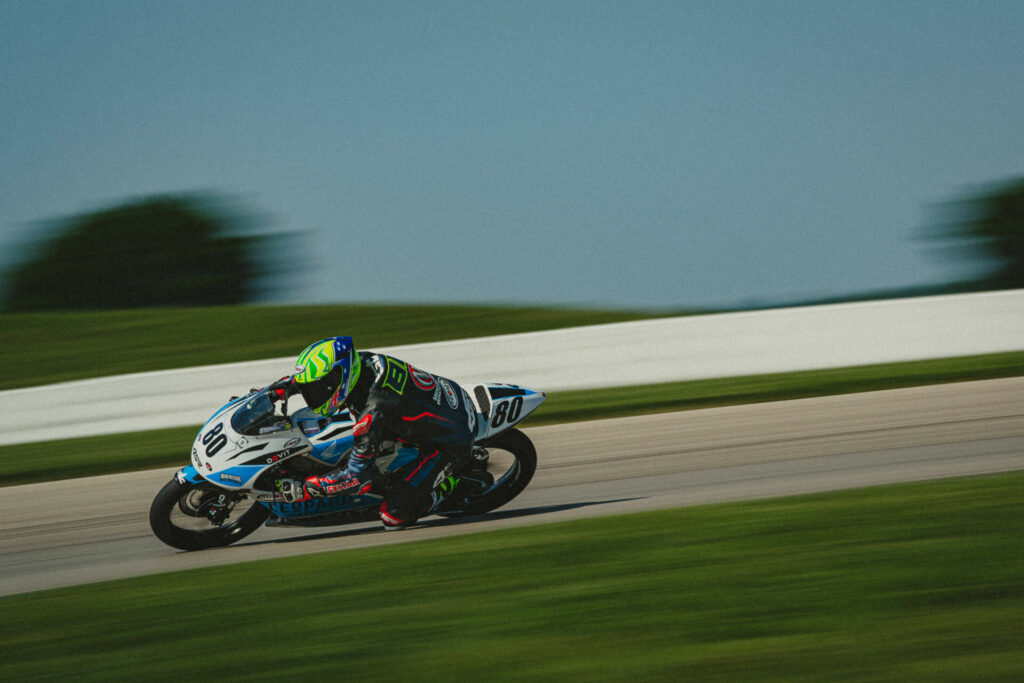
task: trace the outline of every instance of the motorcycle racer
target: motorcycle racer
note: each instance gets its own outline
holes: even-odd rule
[[[372,462],[397,440],[420,446],[420,457],[410,476],[387,492],[378,513],[386,529],[402,529],[429,513],[461,482],[457,476],[471,459],[477,413],[465,391],[453,381],[418,369],[399,359],[379,353],[357,352],[351,337],[341,335],[314,342],[299,354],[293,375],[282,378],[270,386],[272,399],[281,400],[300,393],[310,409],[326,418],[348,408],[354,421],[354,445],[346,467],[303,480],[279,479],[276,486],[287,502],[370,491],[377,469]],[[489,486],[486,471],[462,476],[465,485]]]

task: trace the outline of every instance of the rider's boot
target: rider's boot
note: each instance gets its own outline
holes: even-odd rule
[[[386,496],[379,509],[378,513],[385,530],[402,530],[415,524],[433,505],[433,498],[431,494],[425,494],[410,486],[400,485]]]
[[[442,503],[451,497],[456,488],[460,486],[461,478],[453,475],[450,475],[431,491],[431,500],[428,508],[423,514],[424,516],[437,510]]]
[[[429,493],[425,495],[411,488],[406,488],[387,498],[382,504],[379,510],[379,516],[386,530],[401,530],[413,525],[421,518],[436,511],[443,502],[449,499],[456,490],[462,491],[461,478],[450,475]]]

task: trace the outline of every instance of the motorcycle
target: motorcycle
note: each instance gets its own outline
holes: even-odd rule
[[[251,534],[262,525],[312,527],[363,522],[377,519],[377,511],[387,490],[410,473],[419,458],[419,447],[402,442],[387,445],[374,462],[377,472],[371,489],[364,493],[287,502],[274,485],[281,478],[301,479],[345,466],[352,448],[354,420],[347,410],[325,419],[305,406],[289,414],[286,401],[273,402],[267,387],[233,399],[216,411],[198,432],[191,453],[191,463],[178,471],[156,496],[150,508],[149,521],[155,536],[168,545],[185,551],[227,546]],[[535,472],[537,457],[533,444],[523,432],[514,428],[546,399],[545,393],[512,384],[479,384],[469,392],[477,420],[472,459],[456,475],[460,482],[432,513],[451,518],[483,514],[506,504],[524,490]]]

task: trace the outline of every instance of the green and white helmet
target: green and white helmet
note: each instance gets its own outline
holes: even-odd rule
[[[299,356],[296,362],[294,380],[308,407],[317,413],[326,417],[337,411],[357,382],[360,372],[360,365],[355,347],[351,336],[326,338],[310,345]]]

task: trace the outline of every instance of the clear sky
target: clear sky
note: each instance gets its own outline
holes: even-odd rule
[[[936,205],[988,184],[1024,174],[1024,3],[1019,0],[856,2],[654,1],[277,2],[0,0],[0,262],[9,262],[43,219],[60,218],[155,194],[213,190],[268,218],[265,229],[306,232],[290,264],[296,276],[275,297],[292,301],[466,301],[670,309],[771,303],[941,282],[957,277],[965,266],[937,259],[920,237]]]

